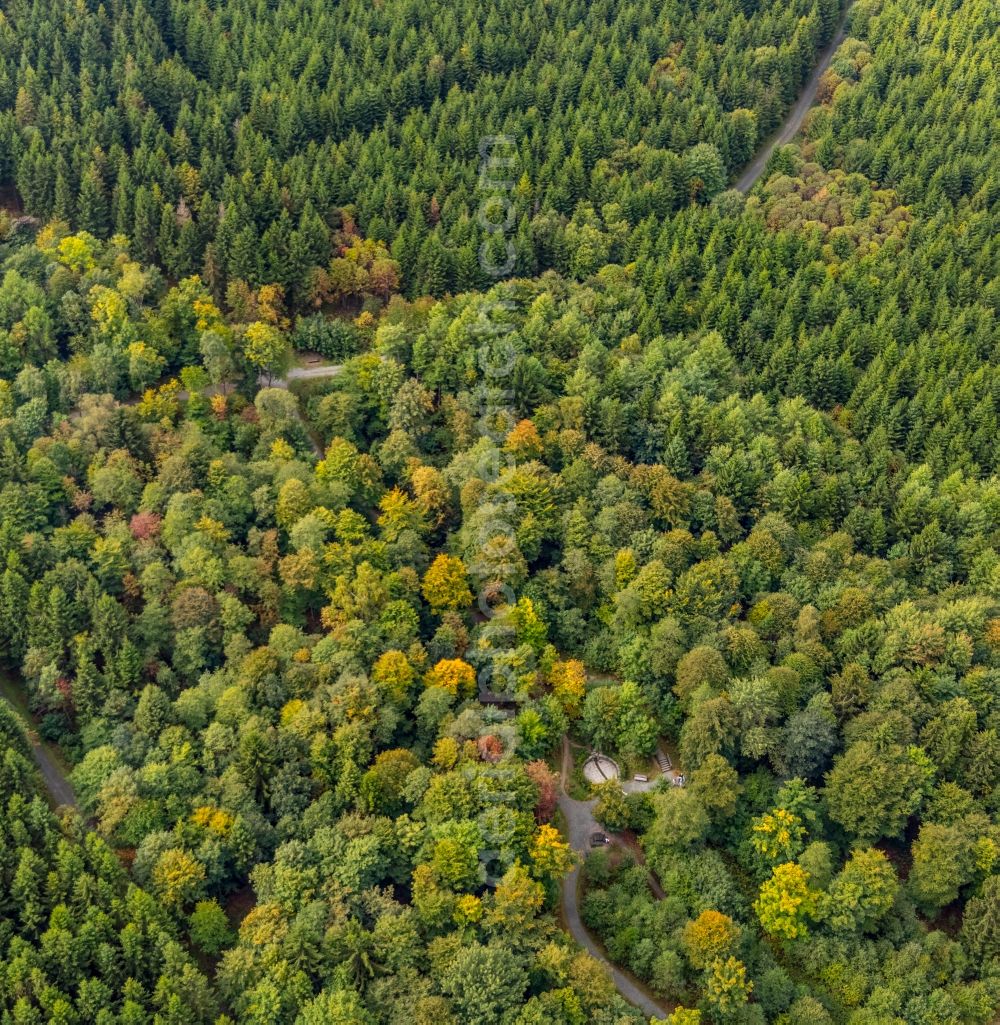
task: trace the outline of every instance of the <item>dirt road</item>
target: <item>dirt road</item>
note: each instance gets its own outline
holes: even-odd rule
[[[276,375],[260,374],[259,387],[288,388],[291,381],[319,379],[337,376],[343,369],[342,365],[332,364],[321,364],[316,366],[294,367],[290,369],[283,375]]]
[[[769,159],[777,147],[788,143],[799,133],[809,110],[815,102],[820,79],[829,66],[836,51],[847,37],[847,19],[851,6],[849,2],[842,15],[837,29],[829,44],[821,53],[817,64],[797,100],[779,129],[761,148],[733,186],[739,191],[748,192],[762,175]]]
[[[8,677],[0,674],[0,695],[14,711],[24,726],[32,755],[39,770],[51,804],[55,808],[66,806],[79,810],[76,797],[68,778],[69,769],[57,748],[41,739],[37,732],[36,725],[17,683]]]

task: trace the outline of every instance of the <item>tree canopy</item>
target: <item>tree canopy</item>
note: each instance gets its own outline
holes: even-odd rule
[[[15,714],[0,707],[0,1023],[344,1025],[639,1025],[608,974],[559,927],[560,884],[577,862],[556,812],[563,737],[643,774],[666,745],[686,786],[599,787],[594,813],[616,843],[585,858],[580,910],[610,956],[673,1005],[677,1024],[987,1025],[1000,1007],[1000,434],[996,19],[989,4],[858,0],[799,140],[778,150],[750,196],[725,189],[794,99],[840,14],[835,3],[500,3],[487,9],[406,1],[11,3],[0,16],[0,661],[43,737],[67,756],[80,811],[47,809]],[[499,233],[478,220],[484,134],[513,138],[510,223]],[[508,240],[511,272],[487,273]]]

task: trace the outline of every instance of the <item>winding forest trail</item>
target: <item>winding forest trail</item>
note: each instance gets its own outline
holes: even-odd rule
[[[572,766],[568,737],[563,737],[562,768],[558,804],[566,823],[566,831],[570,845],[580,856],[580,862],[563,881],[562,894],[562,913],[567,930],[577,943],[608,969],[616,988],[623,998],[638,1008],[648,1017],[655,1020],[665,1020],[669,1011],[659,1003],[635,980],[611,962],[582,922],[579,904],[579,891],[582,859],[587,854],[591,833],[604,831],[594,818],[593,811],[597,803],[596,798],[586,801],[578,801],[570,798],[566,790]]]
[[[22,723],[35,762],[39,770],[52,808],[67,807],[79,811],[76,796],[68,777],[69,769],[59,749],[41,739],[37,731],[37,725],[26,704],[23,693],[17,683],[6,674],[0,673],[0,694]]]
[[[835,53],[847,37],[847,20],[853,2],[849,0],[841,14],[838,25],[831,40],[820,54],[819,59],[797,100],[780,127],[759,150],[735,183],[734,188],[744,193],[749,191],[762,175],[770,158],[778,146],[787,144],[799,133],[808,112],[814,104],[820,79],[829,66]]]

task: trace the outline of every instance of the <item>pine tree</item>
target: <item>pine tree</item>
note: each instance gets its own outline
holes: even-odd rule
[[[97,237],[104,238],[109,234],[111,223],[109,201],[105,191],[103,179],[97,164],[92,162],[84,172],[80,186],[78,217],[80,226]]]
[[[426,236],[420,250],[415,275],[418,289],[426,294],[434,296],[443,296],[448,289],[450,276],[448,255],[444,248],[439,232],[435,231]]]

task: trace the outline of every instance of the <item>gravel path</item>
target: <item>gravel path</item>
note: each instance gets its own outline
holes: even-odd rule
[[[342,365],[323,364],[316,366],[298,367],[290,369],[285,376],[285,380],[305,379],[322,378],[336,376],[342,369]]]
[[[297,367],[290,368],[283,376],[261,374],[259,380],[259,387],[288,388],[290,381],[300,380],[321,379],[336,376],[342,371],[344,365],[326,364],[320,364],[315,366]]]
[[[28,712],[22,705],[16,683],[4,677],[0,691],[0,695],[12,709],[22,724],[35,762],[41,774],[43,782],[53,807],[69,807],[79,811],[76,796],[68,779],[68,771],[54,747],[41,739]]]
[[[808,112],[814,103],[820,79],[829,66],[836,51],[847,37],[847,19],[851,5],[849,1],[842,14],[839,25],[830,42],[821,53],[817,64],[793,107],[780,128],[760,150],[743,172],[734,187],[739,191],[748,192],[762,175],[769,159],[777,147],[788,143],[799,133]]]

